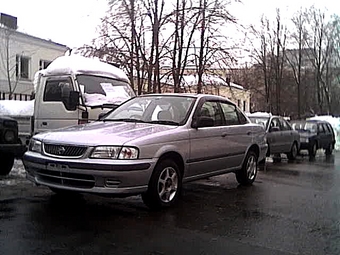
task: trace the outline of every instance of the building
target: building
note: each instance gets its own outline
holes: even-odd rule
[[[17,31],[17,18],[12,16],[0,13],[0,99],[7,99],[11,93],[13,98],[15,98],[19,95],[30,96],[33,91],[33,81],[36,71],[46,68],[52,60],[60,56],[64,55],[68,48],[67,46],[48,40],[43,39],[36,37]]]

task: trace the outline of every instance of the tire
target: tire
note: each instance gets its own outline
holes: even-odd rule
[[[317,145],[314,141],[313,145],[312,143],[310,147],[308,150],[309,157],[314,158],[316,154],[317,149]]]
[[[287,153],[287,156],[289,160],[295,160],[298,154],[298,149],[297,144],[298,143],[294,142],[289,153]]]
[[[274,154],[273,157],[273,163],[280,163],[282,159],[281,156],[280,152],[279,154]]]
[[[13,166],[14,162],[14,156],[12,154],[6,153],[1,153],[0,156],[0,175],[3,176],[8,175],[10,172]]]
[[[331,155],[333,151],[333,143],[330,143],[328,147],[327,149],[326,147],[325,154],[327,155]]]
[[[246,156],[241,169],[235,173],[237,181],[242,185],[251,185],[255,180],[257,174],[258,168],[258,158],[257,154],[253,151],[249,151]]]
[[[156,166],[153,172],[149,182],[147,192],[142,194],[142,198],[145,205],[151,209],[155,210],[167,207],[174,205],[177,201],[181,193],[182,185],[182,177],[179,168],[175,162],[169,159],[166,159],[159,162]]]

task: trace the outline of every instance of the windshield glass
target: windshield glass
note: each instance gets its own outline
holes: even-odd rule
[[[85,105],[90,106],[96,106],[106,104],[121,104],[135,95],[132,89],[128,83],[124,81],[116,80],[111,78],[95,76],[87,75],[77,75],[77,80],[81,91],[84,96]]]
[[[296,122],[291,124],[293,129],[298,130],[303,130],[313,132],[317,132],[317,125],[315,123],[303,122]]]
[[[269,118],[267,117],[251,117],[250,115],[249,119],[250,119],[252,123],[260,124],[264,127],[266,128],[268,124]]]
[[[192,97],[176,96],[145,96],[141,97],[136,97],[125,103],[106,116],[103,120],[106,121],[129,121],[162,124],[177,125],[181,125],[185,124],[196,99]]]

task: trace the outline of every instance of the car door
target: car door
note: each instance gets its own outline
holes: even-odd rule
[[[318,131],[317,131],[319,139],[318,142],[318,148],[324,148],[326,143],[327,136],[326,131],[324,127],[323,123],[318,123]]]
[[[223,116],[225,121],[224,130],[224,137],[225,143],[223,144],[223,148],[226,153],[226,160],[228,168],[233,168],[241,166],[242,163],[249,145],[252,143],[252,125],[246,125],[248,122],[246,118],[242,112],[234,105],[228,102],[220,102],[220,105],[223,112]]]
[[[267,141],[269,146],[269,149],[271,154],[280,153],[282,152],[282,145],[281,128],[279,119],[276,117],[272,117],[268,125],[267,137]]]
[[[285,119],[281,118],[279,118],[281,132],[281,136],[280,140],[282,141],[282,152],[290,152],[292,146],[295,139],[296,139],[295,132],[287,122]]]
[[[188,169],[184,177],[188,178],[196,176],[201,176],[209,173],[223,170],[226,166],[226,152],[224,149],[226,141],[225,128],[223,125],[223,118],[221,110],[217,101],[208,101],[201,99],[202,101],[198,105],[195,111],[193,119],[203,116],[213,120],[213,126],[204,126],[197,128],[192,128],[189,130],[190,142],[190,155],[188,161]]]

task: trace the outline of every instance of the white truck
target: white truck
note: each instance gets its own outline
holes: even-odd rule
[[[122,103],[130,98],[136,96],[130,85],[127,75],[120,69],[96,59],[82,57],[75,55],[73,56],[63,56],[56,59],[44,70],[38,71],[35,76],[34,83],[35,96],[33,101],[26,103],[32,105],[31,114],[27,114],[29,110],[24,114],[16,114],[6,113],[0,102],[0,115],[7,115],[18,121],[19,137],[23,144],[28,144],[30,137],[34,134],[45,131],[84,123],[98,119],[99,115],[106,112]],[[15,104],[12,100],[11,105]]]

